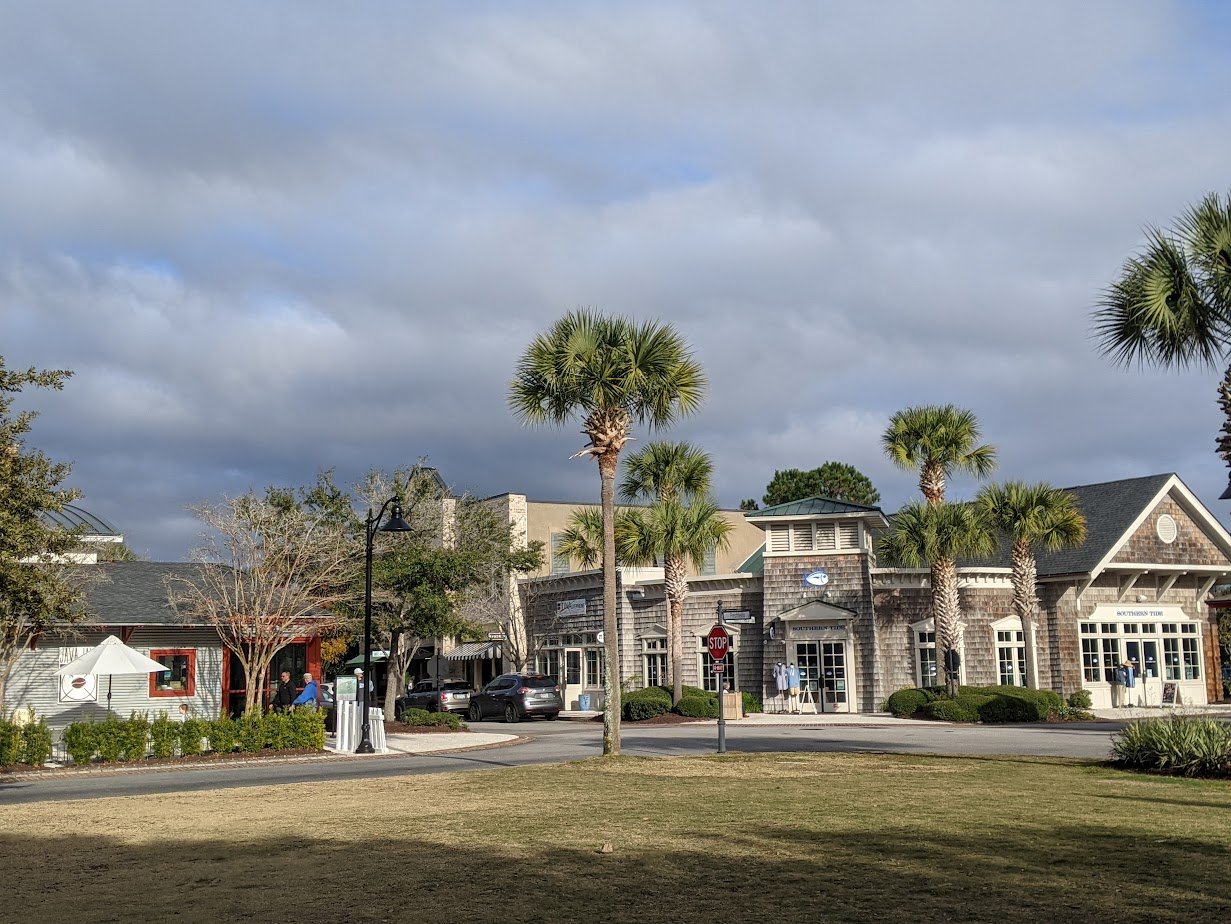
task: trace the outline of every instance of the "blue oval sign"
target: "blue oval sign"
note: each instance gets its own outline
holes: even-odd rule
[[[812,586],[823,586],[827,584],[829,580],[829,574],[823,569],[817,569],[809,573],[805,574],[803,580],[805,584]]]

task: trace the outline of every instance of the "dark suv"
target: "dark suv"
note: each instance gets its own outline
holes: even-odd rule
[[[498,677],[470,697],[468,713],[469,719],[475,723],[489,717],[503,717],[506,722],[517,722],[524,718],[535,715],[542,715],[551,720],[557,719],[563,707],[559,686],[555,677],[539,674],[507,674]]]
[[[398,698],[395,704],[395,716],[400,718],[408,708],[422,709],[431,712],[445,711],[466,714],[472,694],[472,690],[468,682],[461,680],[444,680],[442,688],[438,688],[436,680],[428,679],[417,683],[403,696]]]

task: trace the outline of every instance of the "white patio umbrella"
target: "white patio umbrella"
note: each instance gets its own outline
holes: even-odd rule
[[[57,676],[101,674],[108,674],[107,710],[110,711],[111,691],[111,677],[116,674],[125,675],[147,674],[166,671],[167,666],[146,656],[124,644],[118,637],[111,635],[85,654],[55,671]]]

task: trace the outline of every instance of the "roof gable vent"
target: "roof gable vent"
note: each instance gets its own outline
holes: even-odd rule
[[[1178,527],[1174,518],[1170,515],[1164,513],[1158,517],[1156,524],[1156,534],[1161,541],[1166,544],[1170,544],[1174,542],[1178,534]]]

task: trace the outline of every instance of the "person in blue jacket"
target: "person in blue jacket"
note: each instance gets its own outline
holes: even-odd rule
[[[318,701],[318,686],[312,677],[311,673],[305,673],[303,676],[304,688],[291,704],[297,706],[307,705],[316,706]]]

